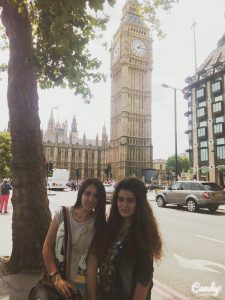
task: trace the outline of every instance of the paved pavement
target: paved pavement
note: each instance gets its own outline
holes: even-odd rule
[[[0,258],[0,300],[25,300],[31,287],[35,285],[38,279],[39,275],[32,273],[24,273],[12,274],[4,275],[3,258]],[[0,256],[9,256],[11,252],[12,245],[11,238],[11,228],[12,206],[9,202],[9,215],[0,215],[0,225],[4,230],[4,238],[1,237],[0,252]],[[152,300],[187,300],[189,299],[174,290],[171,289],[167,286],[156,280],[154,280],[154,286],[152,292]],[[155,200],[155,194],[151,192],[152,193],[148,193],[148,198],[151,202]]]

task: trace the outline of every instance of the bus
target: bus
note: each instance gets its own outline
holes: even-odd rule
[[[48,181],[47,184],[49,189],[54,190],[65,190],[63,189],[67,188],[67,184],[69,180],[69,171],[66,169],[55,169],[57,168],[53,169],[52,176],[50,177],[48,177]]]

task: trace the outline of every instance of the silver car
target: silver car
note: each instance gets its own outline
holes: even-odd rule
[[[187,206],[188,211],[192,212],[197,211],[198,208],[208,208],[210,212],[214,212],[218,209],[219,205],[225,205],[225,193],[222,188],[214,182],[198,181],[178,181],[171,185],[168,189],[161,192],[156,195],[156,202],[159,207],[164,207],[168,204],[176,204],[179,206]]]

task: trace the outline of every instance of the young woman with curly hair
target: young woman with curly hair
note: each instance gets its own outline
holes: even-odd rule
[[[98,259],[98,264],[100,268],[100,275],[101,299],[108,300],[142,300],[151,299],[151,291],[153,284],[153,261],[161,259],[162,253],[162,243],[156,220],[154,216],[151,208],[147,200],[147,191],[143,182],[136,178],[126,178],[119,182],[114,192],[110,213],[104,235],[102,239],[103,246],[102,259]],[[91,299],[95,299],[99,300],[94,293]]]

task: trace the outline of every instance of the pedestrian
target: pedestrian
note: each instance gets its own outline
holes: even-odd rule
[[[74,191],[72,190],[76,191],[76,181],[74,180],[72,180],[71,187],[71,191]]]
[[[7,210],[8,206],[8,202],[10,193],[10,190],[12,190],[12,188],[7,179],[5,178],[2,183],[1,186],[0,204],[0,213],[2,213],[4,212],[5,214],[9,212]]]
[[[57,211],[52,221],[43,246],[43,258],[48,274],[48,279],[52,281],[53,285],[52,289],[40,283],[30,291],[28,300],[42,300],[53,299],[57,300],[68,299],[87,299],[86,266],[86,259],[90,244],[92,243],[92,247],[98,252],[102,244],[102,237],[103,231],[106,225],[105,211],[106,201],[106,195],[104,187],[101,181],[96,178],[87,178],[82,184],[78,192],[77,199],[75,205],[66,210],[69,220],[67,230],[63,221],[65,219],[64,214],[66,209]]]
[[[93,257],[95,257],[95,265],[100,267],[100,283],[101,299],[108,300],[142,300],[151,299],[151,291],[153,284],[153,261],[161,259],[162,251],[162,242],[157,223],[147,199],[147,191],[143,182],[135,177],[124,179],[118,183],[114,191],[111,209],[103,239],[102,259],[97,258],[91,251],[88,257],[88,269],[93,262]],[[96,299],[96,277],[89,292],[93,299],[100,300],[99,295]]]

